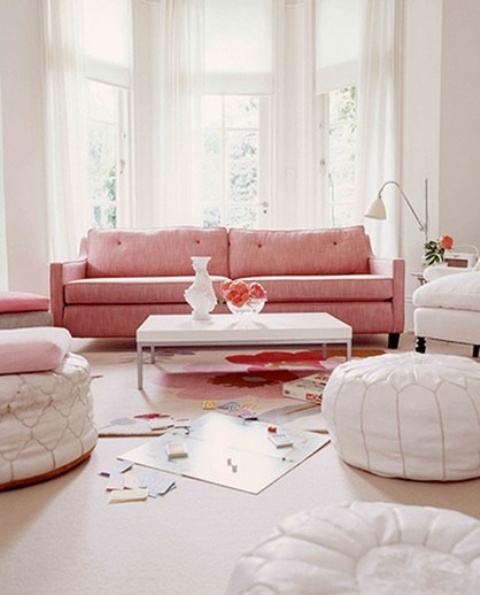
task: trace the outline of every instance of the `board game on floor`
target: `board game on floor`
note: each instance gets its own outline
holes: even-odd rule
[[[324,446],[330,441],[328,436],[300,430],[290,429],[284,432],[281,426],[277,428],[265,423],[212,412],[202,416],[187,429],[179,428],[168,432],[120,456],[120,459],[161,470],[252,493],[256,495]],[[285,434],[283,438],[272,441],[272,434]]]

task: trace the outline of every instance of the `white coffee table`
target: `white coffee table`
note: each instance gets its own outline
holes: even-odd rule
[[[148,346],[151,351],[151,362],[154,363],[155,347],[170,347],[175,346],[190,347],[215,346],[288,345],[322,345],[325,350],[327,344],[335,343],[346,344],[346,360],[351,358],[352,327],[326,313],[262,313],[251,321],[239,323],[237,318],[230,314],[213,315],[209,321],[196,321],[189,315],[150,315],[137,330],[136,336],[137,346],[137,368],[138,388],[143,389],[143,349]]]

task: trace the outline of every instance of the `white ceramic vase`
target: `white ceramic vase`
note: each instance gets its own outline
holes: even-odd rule
[[[212,282],[208,273],[207,267],[211,257],[203,257],[197,256],[191,258],[193,268],[195,272],[195,278],[193,284],[185,291],[184,295],[187,302],[192,308],[192,317],[196,320],[209,320],[211,317],[210,313],[215,307],[217,303],[217,299]]]

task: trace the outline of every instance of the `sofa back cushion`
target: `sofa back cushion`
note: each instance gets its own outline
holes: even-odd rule
[[[208,268],[210,274],[228,276],[228,234],[225,228],[174,227],[153,230],[89,230],[86,243],[87,259],[87,277],[93,278],[106,277],[133,277],[194,275],[190,256],[211,256]]]
[[[271,275],[320,275],[343,274],[360,274],[369,272],[368,258],[372,255],[371,245],[363,226],[352,226],[352,227],[302,231],[280,230],[269,231],[265,230],[253,230],[231,229],[229,233],[230,241],[230,274],[232,278]]]

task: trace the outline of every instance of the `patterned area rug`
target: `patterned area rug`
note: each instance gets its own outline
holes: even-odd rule
[[[203,413],[214,410],[232,415],[253,414],[260,420],[280,424],[303,421],[306,429],[325,431],[320,415],[320,407],[313,403],[282,397],[282,384],[320,371],[329,374],[340,364],[345,362],[344,349],[329,349],[324,356],[323,350],[308,349],[298,350],[269,350],[173,349],[160,351],[156,357],[153,381],[160,394],[167,394],[172,411],[181,413],[181,417],[189,416],[194,418]],[[118,417],[100,429],[100,437],[158,435],[166,430],[160,427],[159,416],[155,422],[155,411],[149,415],[139,411],[138,416]],[[353,349],[353,358],[383,355],[383,350],[363,349]],[[172,424],[176,421],[172,413]],[[166,415],[163,410],[158,416]]]
[[[230,399],[244,395],[246,391],[256,391],[264,398],[277,398],[282,395],[282,384],[319,371],[331,373],[336,366],[346,361],[341,350],[329,350],[324,360],[322,350],[287,351],[283,350],[267,351],[242,350],[234,353],[217,350],[204,350],[199,351],[186,350],[164,351],[157,359],[156,366],[163,371],[156,380],[160,387],[178,389],[177,398],[207,400]],[[384,353],[380,350],[354,350],[353,357],[363,357]]]

